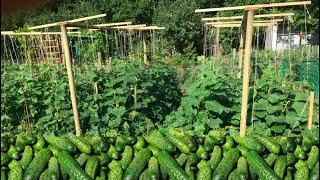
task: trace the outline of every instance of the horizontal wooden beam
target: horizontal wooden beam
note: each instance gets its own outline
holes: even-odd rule
[[[165,29],[165,27],[151,26],[147,26],[143,27],[139,27],[127,28],[130,30],[144,31],[147,30],[158,30]]]
[[[205,23],[206,25],[210,25],[225,24],[241,24],[242,21],[221,21],[217,22],[209,22]],[[282,19],[275,19],[273,20],[258,20],[253,22],[258,23],[263,23],[276,22],[280,22],[284,20]]]
[[[255,15],[254,19],[255,18],[262,18],[269,17],[267,18],[275,17],[279,17],[292,16],[295,14],[293,13],[281,13],[279,14],[267,14]],[[222,20],[228,20],[241,19],[244,17],[242,16],[232,16],[230,17],[220,17],[206,18],[202,18],[202,21],[207,21]]]
[[[80,18],[75,19],[71,20],[63,21],[65,22],[69,22],[71,23],[83,21],[97,18],[104,17],[106,16],[106,13],[105,13],[103,14],[102,14],[91,16]],[[41,25],[35,26],[28,28],[30,30],[45,28],[49,27],[58,26],[59,23],[62,23],[60,22],[55,22],[57,23],[53,23]]]
[[[129,25],[133,23],[131,22],[116,22],[118,23],[113,23],[101,24],[97,24],[94,26],[103,27],[114,26],[125,25]]]
[[[200,9],[196,9],[195,12],[214,12],[219,11],[236,10],[243,10],[249,8],[261,8],[278,7],[293,6],[300,5],[304,5],[311,4],[311,1],[300,1],[298,2],[294,2],[276,3],[268,4],[252,5],[240,6],[228,7],[212,8]]]
[[[2,30],[1,35],[17,36],[28,35],[59,35],[62,33],[60,32],[3,32]],[[75,34],[82,33],[78,31],[76,32],[66,32],[69,34]]]
[[[214,27],[241,27],[241,24],[218,24],[216,25],[211,25]],[[276,23],[255,23],[252,25],[256,27],[261,26],[272,26],[278,24]]]
[[[145,24],[141,24],[137,25],[132,25],[124,26],[120,26],[110,27],[113,29],[124,29],[133,28],[140,27],[144,27],[147,25]]]
[[[80,27],[67,27],[66,29],[68,30],[81,29]]]

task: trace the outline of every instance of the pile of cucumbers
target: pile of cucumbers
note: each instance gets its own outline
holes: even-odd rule
[[[13,137],[1,137],[1,180],[17,180],[21,179],[30,180],[40,179],[47,180],[69,179],[74,180],[82,179],[87,180],[95,179],[102,180],[108,179],[113,180],[149,180],[153,179],[190,180],[195,179],[204,180],[219,179],[223,180],[270,179],[300,180],[319,179],[319,139],[309,137],[272,137],[250,136],[243,137],[223,135],[211,130],[206,136],[200,137],[191,136],[179,131],[153,131],[147,136],[140,136],[136,137],[128,136],[104,137],[70,137],[20,135]]]

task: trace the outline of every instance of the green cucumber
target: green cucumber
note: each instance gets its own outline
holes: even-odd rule
[[[9,155],[5,153],[1,153],[1,166],[7,165],[9,163],[10,159]]]
[[[177,135],[169,133],[166,133],[166,138],[174,145],[183,153],[184,153],[188,154],[190,151],[188,144],[188,140],[187,142],[186,139],[182,139],[184,138]]]
[[[131,146],[125,146],[125,147],[121,160],[119,162],[124,171],[127,169],[133,158],[133,150]]]
[[[100,160],[100,165],[102,166],[106,165],[110,162],[111,158],[105,153],[101,153],[98,157]]]
[[[170,178],[172,178],[176,180],[184,180],[188,179],[188,175],[187,174],[179,165],[170,155],[167,151],[160,151],[157,158],[161,167],[163,167],[164,171],[168,174]]]
[[[48,168],[44,170],[41,174],[39,178],[39,180],[48,180],[49,178],[49,172]]]
[[[160,176],[159,163],[156,157],[154,156],[152,156],[149,160],[148,164],[149,174],[149,178],[152,179],[159,179]]]
[[[10,146],[10,145],[5,138],[1,137],[1,152],[7,152]]]
[[[125,139],[121,136],[119,136],[116,138],[115,147],[118,152],[123,152],[125,148],[126,144],[126,143]]]
[[[318,147],[314,145],[315,146],[312,146],[310,151],[309,156],[306,162],[307,165],[310,171],[312,170],[318,161],[319,157],[319,149]]]
[[[265,146],[268,151],[272,153],[277,154],[279,153],[281,148],[279,144],[271,138],[259,136],[255,136],[253,137],[261,143],[261,144]]]
[[[107,178],[107,174],[106,170],[102,169],[100,169],[100,177],[99,175],[100,179],[101,180],[107,180],[108,176]]]
[[[50,151],[51,149],[52,154],[57,157],[59,153],[61,150],[55,146],[51,145],[50,145],[47,147]],[[36,157],[36,154],[35,155]]]
[[[92,140],[86,142],[90,142],[91,146],[92,144],[92,148],[95,154],[97,155],[103,152],[107,152],[110,147],[110,146],[106,139],[101,137],[92,137]]]
[[[108,166],[110,170],[108,174],[108,180],[123,180],[123,171],[121,167],[120,162],[119,164],[116,160],[112,160],[111,164],[110,162]]]
[[[184,153],[181,153],[176,160],[181,167],[183,167],[186,162],[188,158],[188,155]]]
[[[185,138],[188,144],[188,146],[190,150],[190,152],[196,152],[198,148],[199,144],[197,143],[195,139],[189,136],[186,136]]]
[[[21,158],[21,157],[15,146],[11,145],[10,146],[10,147],[7,153],[8,154],[10,158],[17,160]]]
[[[235,169],[229,174],[228,179],[229,180],[239,180],[238,174],[238,170],[236,169]]]
[[[26,144],[29,145],[34,145],[35,144],[37,140],[36,137],[35,137],[32,135],[27,135],[25,136]]]
[[[294,180],[309,180],[309,169],[306,163],[300,159],[299,160],[295,165],[296,171],[294,175]]]
[[[68,178],[69,176],[68,175],[67,170],[61,167],[61,165],[60,165],[61,179],[63,180],[67,180]],[[71,178],[69,178],[69,179],[73,179]]]
[[[212,179],[227,179],[229,175],[233,169],[237,162],[240,156],[240,152],[238,149],[232,148],[234,149],[229,150],[222,159],[218,165],[212,176]]]
[[[115,145],[116,140],[116,136],[112,136],[114,137],[109,137],[107,138],[107,142],[112,145]]]
[[[116,160],[120,159],[120,154],[119,153],[113,145],[110,145],[110,147],[107,153],[110,158],[111,156],[111,158]]]
[[[57,157],[60,167],[66,171],[70,178],[81,180],[81,179],[88,180],[92,179],[81,167],[73,158],[67,151],[61,151],[58,155],[58,157]]]
[[[90,156],[87,161],[86,164],[85,169],[85,173],[86,171],[88,175],[93,179],[95,179],[96,174],[99,166],[100,164],[100,159],[96,156]]]
[[[310,174],[310,180],[319,180],[319,161],[318,161],[313,169]]]
[[[204,141],[204,145],[203,145],[206,151],[208,152],[212,152],[213,148],[215,144],[214,145],[214,140],[209,136],[205,136]]]
[[[254,173],[258,175],[261,179],[279,180],[281,179],[268,165],[255,151],[249,151],[245,156],[249,166],[249,168],[251,167]]]
[[[152,154],[150,150],[145,148],[141,150],[140,150],[137,155],[131,162],[128,167],[124,173],[123,178],[127,180],[132,179],[138,179],[140,175],[144,169],[144,168],[147,164]]]
[[[242,156],[245,156],[247,152],[248,154],[249,150],[246,148],[240,145],[237,145],[236,148],[240,151]]]
[[[302,138],[303,140],[302,136],[296,136],[298,137],[294,137],[294,142],[299,145],[303,144],[302,143]]]
[[[66,139],[61,137],[52,136],[48,137],[50,136],[44,136],[44,138],[49,144],[58,148],[63,151],[67,151],[68,153],[72,153],[76,151],[76,145],[75,147],[73,143],[72,143]]]
[[[15,166],[11,169],[10,170],[8,174],[8,180],[22,180],[23,176],[23,171],[22,167],[18,165],[19,166]]]
[[[164,180],[168,179],[168,175],[162,166],[160,166],[160,179]]]
[[[7,175],[5,171],[6,170],[1,169],[1,180],[6,180],[7,179]]]
[[[205,148],[201,145],[199,145],[199,147],[197,151],[196,150],[196,154],[197,154],[199,158],[206,160],[210,157],[209,156],[208,152],[206,152]]]
[[[46,143],[42,135],[40,133],[39,136],[38,134],[36,138],[37,140],[37,141],[35,145],[33,145],[33,148],[37,150],[40,150],[45,147]]]
[[[83,153],[90,154],[92,150],[91,145],[83,139],[79,138],[80,137],[72,136],[74,137],[69,137],[68,140],[72,143]]]
[[[290,166],[295,164],[298,160],[298,158],[292,153],[287,153],[286,157],[287,155],[287,165]]]
[[[284,154],[286,154],[290,152],[293,153],[297,146],[297,144],[295,144],[293,140],[290,138],[286,138],[286,139],[285,143],[279,145],[281,145],[285,148],[283,148]]]
[[[25,149],[23,153],[22,159],[20,160],[20,164],[23,170],[26,170],[29,165],[31,162],[33,158],[33,150],[31,146],[27,145],[26,147],[25,145]]]
[[[147,148],[152,151],[153,156],[157,157],[160,151],[159,149],[154,146],[150,145],[147,147]]]
[[[235,142],[244,147],[248,149],[249,150],[255,151],[255,152],[259,153],[264,152],[265,148],[260,142],[256,140],[252,137],[243,137],[235,136],[232,138],[236,141]]]
[[[233,138],[229,136],[224,137],[226,138],[226,141],[222,146],[223,149],[229,150],[233,148],[234,144]]]
[[[34,179],[38,179],[40,176],[42,172],[45,168],[49,161],[51,156],[52,155],[50,150],[46,148],[44,148],[38,152],[37,156],[35,156],[29,165],[24,173],[24,179],[29,179],[27,180]]]
[[[278,156],[277,154],[271,153],[265,158],[264,159],[269,166],[272,167],[276,160],[277,160]]]
[[[205,137],[198,137],[196,140],[196,142],[200,145],[204,145],[205,139]]]
[[[248,168],[247,160],[242,156],[238,159],[237,164],[237,175],[238,179],[243,180],[244,180],[248,179],[249,175]]]
[[[77,162],[82,168],[86,162],[90,156],[91,155],[89,155],[85,153],[81,153],[76,159]]]
[[[312,138],[308,137],[303,137],[301,146],[303,150],[303,151],[308,152],[310,151],[313,144],[313,142]]]
[[[287,164],[287,157],[284,155],[280,155],[282,156],[279,156],[274,165],[274,172],[282,179],[284,178],[286,170]]]
[[[60,170],[59,164],[57,158],[53,156],[53,157],[50,158],[48,164],[48,176],[50,180],[59,180]]]
[[[149,180],[149,169],[145,169],[141,174],[139,177],[139,180]]]
[[[293,180],[293,175],[292,170],[288,169],[287,169],[286,173],[287,172],[285,177],[284,180]]]
[[[209,164],[209,163],[204,160],[201,160],[198,164],[197,166],[199,170],[196,176],[197,178],[197,180],[211,180],[212,170]]]
[[[22,152],[27,144],[26,141],[27,141],[25,135],[21,134],[17,135],[17,140],[16,138],[15,146],[18,152]]]
[[[211,157],[209,161],[208,162],[213,171],[215,171],[215,170],[222,158],[222,149],[219,147],[221,146],[215,145],[213,149],[213,152],[211,153]]]
[[[139,150],[143,149],[146,145],[144,138],[140,136],[138,136],[137,139],[137,141],[133,147],[135,149]]]
[[[297,146],[294,152],[293,152],[296,157],[300,159],[305,160],[307,157],[306,151],[305,153],[300,145],[297,145]]]
[[[176,149],[176,147],[169,141],[158,131],[154,130],[154,132],[153,130],[149,136],[144,136],[144,139],[151,145],[159,149],[159,150],[163,150],[167,151],[171,153],[175,151]]]
[[[133,145],[137,142],[137,138],[132,136],[125,136],[124,139],[125,139],[125,143],[128,145]]]

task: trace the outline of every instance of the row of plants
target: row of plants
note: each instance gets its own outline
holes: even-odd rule
[[[106,133],[140,134],[153,128],[159,123],[164,120],[165,116],[178,107],[181,98],[174,72],[168,66],[161,63],[155,63],[146,67],[135,61],[113,60],[112,69],[106,67],[100,71],[93,65],[85,65],[75,66],[74,73],[75,71],[74,79],[82,132],[83,134],[92,135],[100,135]],[[29,118],[33,133],[47,133],[61,135],[74,132],[74,124],[67,75],[64,65],[60,64],[55,67],[49,64],[42,64],[37,66],[26,63],[21,65],[14,65],[6,66],[2,69],[1,78],[1,112],[1,133],[17,133],[26,130]],[[28,109],[28,114],[26,111],[26,104]]]
[[[1,179],[56,179],[100,179],[138,179],[142,180],[153,179],[175,179],[179,180],[196,179],[228,179],[232,180],[241,179],[287,179],[312,180],[319,179],[319,139],[305,136],[287,137],[274,137],[252,136],[243,137],[226,135],[225,131],[211,131],[207,134],[202,136],[194,136],[177,129],[153,131],[148,135],[144,136],[79,137],[67,136],[63,137],[55,136],[43,136],[39,134],[36,136],[20,134],[17,136],[1,137]]]

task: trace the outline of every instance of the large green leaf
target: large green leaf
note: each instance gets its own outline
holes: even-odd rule
[[[308,94],[304,92],[297,92],[295,97],[294,101],[302,101],[306,102],[308,100],[309,94]]]
[[[256,102],[254,104],[255,107],[253,108],[256,110],[267,110],[269,104],[267,100],[262,98],[260,99]]]
[[[286,126],[281,124],[278,124],[274,125],[270,128],[271,130],[272,131],[276,133],[282,133],[285,129]]]
[[[205,107],[206,109],[217,113],[220,114],[223,112],[224,108],[224,106],[223,106],[218,102],[214,100],[212,101],[206,101],[205,103]]]

